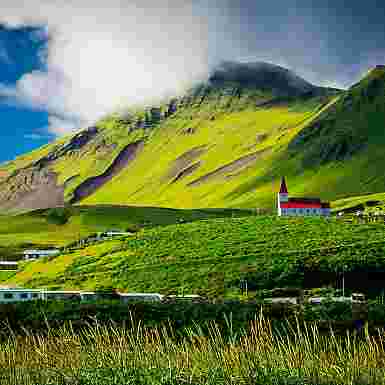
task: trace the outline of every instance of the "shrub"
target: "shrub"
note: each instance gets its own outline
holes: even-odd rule
[[[67,208],[53,208],[48,210],[47,215],[47,222],[50,223],[58,225],[63,225],[68,222],[69,218],[70,218],[71,214],[70,210]]]

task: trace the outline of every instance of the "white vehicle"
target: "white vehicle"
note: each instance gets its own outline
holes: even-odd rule
[[[120,299],[122,303],[136,302],[140,301],[153,302],[161,302],[163,298],[163,295],[156,293],[119,293]]]
[[[353,301],[352,297],[310,297],[312,298],[308,298],[308,302],[312,304],[319,304],[322,302],[331,300],[333,302],[353,302]]]
[[[266,298],[265,297],[264,302],[269,303],[276,303],[293,304],[297,304],[298,302],[298,301],[297,297],[275,297],[273,298]]]

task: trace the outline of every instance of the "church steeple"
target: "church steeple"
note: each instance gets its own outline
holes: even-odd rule
[[[281,182],[281,184],[279,194],[288,194],[288,192],[285,179],[286,178],[282,177]]]
[[[281,182],[280,190],[278,194],[277,195],[277,202],[278,216],[282,216],[281,203],[286,203],[289,201],[288,192],[285,179],[286,178],[282,177]]]

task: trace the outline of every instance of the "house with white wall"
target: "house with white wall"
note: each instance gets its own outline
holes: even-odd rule
[[[35,259],[47,256],[54,256],[59,254],[60,252],[60,250],[56,249],[50,250],[25,250],[23,253],[24,259],[26,260]]]
[[[18,269],[18,262],[16,261],[0,261],[0,270],[3,271],[13,271]]]
[[[43,295],[41,289],[33,289],[13,288],[0,288],[0,303],[6,303],[24,301],[28,301],[32,300],[43,299]]]

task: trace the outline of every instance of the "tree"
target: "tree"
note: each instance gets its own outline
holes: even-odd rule
[[[70,218],[71,214],[70,210],[67,208],[62,208],[58,207],[60,208],[52,208],[48,210],[47,215],[47,222],[50,223],[59,225],[63,225],[68,222],[69,218]]]

